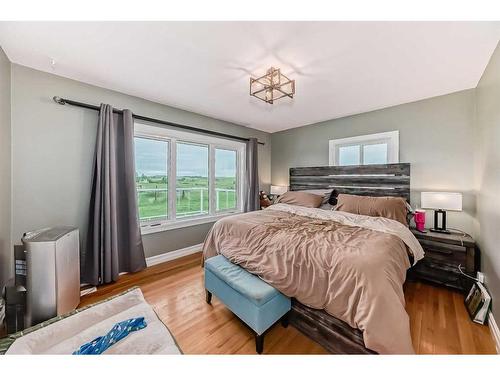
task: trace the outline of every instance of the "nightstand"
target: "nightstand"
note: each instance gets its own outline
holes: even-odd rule
[[[411,230],[422,246],[425,252],[425,257],[408,271],[408,280],[420,280],[455,289],[465,293],[469,291],[474,281],[460,273],[458,266],[461,265],[464,272],[471,276],[475,277],[480,268],[480,253],[473,238],[471,236],[460,233],[444,234],[429,231],[426,233],[422,233],[412,228]]]

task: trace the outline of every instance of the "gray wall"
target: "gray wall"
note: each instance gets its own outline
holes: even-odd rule
[[[475,205],[472,155],[473,149],[474,89],[429,99],[324,122],[272,134],[272,184],[288,185],[288,171],[290,167],[328,165],[328,140],[333,139],[396,130],[400,131],[400,162],[411,162],[411,185],[412,191],[411,202],[413,206],[420,205],[420,191],[444,190],[462,192],[464,196],[464,212],[452,212],[448,213],[449,225],[472,233],[475,213]],[[427,214],[427,225],[432,225],[433,219],[431,210]]]
[[[13,64],[12,69],[12,159],[13,190],[12,209],[13,214],[12,229],[13,240],[17,242],[25,231],[57,224],[66,224],[79,226],[82,236],[85,232],[90,192],[92,162],[97,119],[97,112],[70,106],[63,107],[54,103],[51,98],[55,95],[89,103],[105,102],[120,108],[128,108],[139,114],[244,137],[258,137],[260,141],[266,142],[266,146],[259,146],[259,168],[262,186],[266,189],[270,182],[270,139],[269,134],[152,102]],[[144,236],[146,256],[152,256],[203,242],[210,224],[168,231]]]
[[[0,290],[2,290],[4,284],[12,274],[11,243],[11,64],[4,52],[0,46]]]
[[[496,321],[500,324],[500,201],[498,196],[500,191],[500,48],[498,45],[480,81],[476,90],[477,105],[476,110],[477,118],[476,129],[477,127],[476,149],[478,154],[476,166],[477,198],[478,239],[482,254],[482,268],[486,276],[486,283],[492,295],[494,316]]]

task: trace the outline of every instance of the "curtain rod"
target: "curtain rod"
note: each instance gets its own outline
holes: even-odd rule
[[[245,142],[250,140],[248,138],[231,135],[226,134],[210,130],[202,129],[186,125],[179,124],[171,122],[145,116],[133,114],[133,118],[141,120],[156,123],[169,126],[191,131],[208,134],[219,137],[233,139]],[[63,98],[54,95],[53,99],[57,104],[63,105],[67,104],[80,107],[98,111],[100,110],[100,106],[84,103]],[[113,113],[123,113],[123,110],[113,109]],[[261,145],[265,145],[265,142],[257,142]]]

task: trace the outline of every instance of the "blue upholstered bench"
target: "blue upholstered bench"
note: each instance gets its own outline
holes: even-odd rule
[[[268,284],[239,266],[232,263],[223,256],[219,255],[205,260],[205,280],[206,298],[207,304],[211,303],[212,294],[218,297],[226,306],[256,333],[256,351],[260,354],[263,350],[264,334],[274,323],[281,319],[284,326],[288,325],[288,313],[292,307],[290,299]]]

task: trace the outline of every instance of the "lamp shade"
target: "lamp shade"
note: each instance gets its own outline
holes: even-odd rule
[[[421,207],[423,208],[439,210],[439,209],[446,210],[458,211],[462,211],[462,193],[446,192],[421,192]]]
[[[288,186],[283,186],[271,185],[270,192],[271,195],[281,195],[285,193],[288,189]]]

